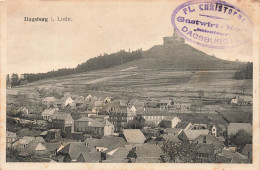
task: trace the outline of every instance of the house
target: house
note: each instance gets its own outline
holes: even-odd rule
[[[114,108],[116,109],[109,113],[108,112],[109,116],[109,120],[115,127],[115,132],[122,132],[122,131],[125,127],[127,123],[127,109],[125,108]]]
[[[105,97],[104,101],[103,99],[104,104],[107,104],[111,102],[111,99],[109,97]]]
[[[59,113],[54,114],[51,119],[52,123],[52,127],[55,129],[62,129],[62,131],[70,132],[74,132],[74,121],[70,114],[66,113],[59,112]]]
[[[120,102],[114,101],[106,104],[105,104],[102,111],[109,113],[114,111],[116,108],[120,108],[119,103]]]
[[[227,131],[225,126],[222,124],[214,124],[211,129],[211,132],[213,136],[217,137],[226,136]]]
[[[144,135],[140,129],[124,129],[123,132],[123,134],[125,138],[128,143],[134,145],[139,144],[143,144],[146,139]]]
[[[230,138],[231,135],[235,135],[239,130],[243,130],[245,131],[250,135],[252,135],[252,125],[249,123],[230,123],[228,126],[227,130],[227,134]]]
[[[61,144],[57,142],[55,143],[44,143],[43,146],[48,150],[50,155],[52,156],[56,156],[58,150],[61,146]]]
[[[90,123],[94,121],[94,119],[87,117],[83,117],[79,119],[74,121],[75,126],[74,130],[77,131],[82,132],[86,132],[90,129],[89,128]]]
[[[218,138],[212,135],[201,135],[193,141],[195,142],[193,143],[201,144],[199,143],[212,144],[214,145],[214,150],[219,153],[223,150],[224,146],[224,143],[220,141],[219,140]]]
[[[150,102],[145,102],[144,105],[144,110],[149,110],[157,108],[160,108],[160,106],[158,102],[154,101],[148,101]]]
[[[209,134],[209,130],[205,129],[201,130],[183,130],[178,136],[178,138],[182,141],[189,141],[191,143],[197,138],[201,135],[207,135]]]
[[[102,152],[101,158],[102,160],[106,160],[109,154],[111,156],[118,148],[123,147],[128,143],[124,140],[124,139],[120,137],[110,136],[103,136],[97,143],[96,145],[96,149],[98,152]]]
[[[208,129],[208,125],[206,124],[193,124],[191,128],[189,129],[193,130],[197,130]]]
[[[101,161],[104,163],[128,163],[129,161],[129,159],[127,157],[129,153],[132,148],[133,147],[120,147],[115,150],[115,151],[108,154],[107,155],[106,160]]]
[[[150,124],[157,125],[163,120],[171,120],[169,121],[173,120],[173,116],[168,112],[158,111],[151,111],[147,112],[148,111],[144,112],[145,113],[141,114],[144,119],[145,119],[147,124]]]
[[[214,146],[213,144],[212,144],[201,143],[197,144],[197,150],[198,158],[201,163],[211,163],[215,162],[215,159]]]
[[[73,104],[74,102],[77,107],[83,104],[85,99],[83,96],[80,96],[76,97],[76,98],[73,102]]]
[[[247,156],[243,155],[228,148],[225,148],[221,153],[217,154],[218,158],[220,156],[229,161],[229,162],[226,163],[250,163],[250,161]]]
[[[144,145],[136,146],[135,152],[137,157],[136,159],[136,163],[161,163],[161,155],[163,155],[163,153],[161,149],[158,145],[152,144],[142,144]]]
[[[188,122],[179,122],[176,126],[176,128],[181,128],[179,129],[187,130],[191,129],[192,125],[192,123]]]
[[[243,148],[241,152],[241,154],[245,155],[243,156],[247,156],[247,157],[250,161],[251,163],[252,161],[252,150],[253,152],[252,148],[252,144],[246,144]]]
[[[94,105],[92,109],[92,112],[97,113],[101,112],[103,109],[104,105],[103,101],[99,100],[98,100],[94,102]]]
[[[51,102],[55,102],[57,99],[54,97],[47,97],[43,99],[43,103],[47,105],[47,104]]]
[[[33,141],[30,141],[26,147],[25,146],[24,150],[22,150],[20,154],[23,155],[33,155],[37,156],[35,155],[42,157],[47,157],[51,154],[50,153],[47,149],[43,144],[42,142],[35,140],[31,140]]]
[[[167,110],[168,111],[173,104],[174,106],[174,104],[173,100],[161,100],[157,103],[159,103],[160,111],[165,110]]]
[[[170,119],[169,117],[167,121],[167,119],[163,120],[159,123],[160,127],[165,128],[175,128],[178,124],[178,123],[182,121],[177,117],[173,117],[175,118],[170,117]]]
[[[41,114],[41,118],[44,120],[49,120],[52,114],[53,115],[56,111],[56,109],[45,109]]]
[[[177,136],[181,133],[183,129],[179,128],[167,128],[164,130],[164,134],[170,135]]]
[[[100,137],[105,136],[109,136],[114,134],[114,129],[115,129],[113,124],[107,120],[105,118],[104,120],[94,119],[89,125],[90,128],[93,129],[93,132],[95,136],[99,136]]]
[[[68,144],[63,148],[59,151],[58,150],[57,156],[62,156],[63,159],[62,162],[99,162],[100,160],[100,158],[96,152],[90,152],[90,149],[86,146],[84,142],[72,142]]]
[[[21,149],[22,150],[26,147],[27,147],[30,142],[35,140],[36,141],[43,143],[45,142],[43,138],[41,137],[40,137],[25,136],[21,139],[20,139],[17,141],[13,143],[13,146],[17,148],[17,149]]]
[[[92,97],[91,93],[90,95],[89,93],[85,98],[86,101],[90,101]]]
[[[72,98],[68,96],[63,96],[65,97],[62,97],[59,101],[62,106],[62,107],[66,107],[67,106],[71,103],[73,103],[73,99]]]
[[[88,117],[90,117],[92,115],[97,115],[97,113],[95,113],[89,110],[85,110],[87,111],[79,112],[79,118]]]
[[[128,105],[127,110],[127,122],[130,122],[128,121],[135,119],[133,118],[137,116],[137,110],[135,106],[131,106],[129,107]]]
[[[17,136],[16,133],[10,131],[6,131],[6,143],[7,147],[12,147],[13,143],[17,140]]]
[[[22,113],[22,115],[28,115],[29,114],[29,110],[25,107],[20,107],[17,111],[18,113]]]

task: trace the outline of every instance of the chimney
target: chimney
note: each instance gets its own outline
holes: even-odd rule
[[[203,143],[206,143],[206,136],[203,136]]]

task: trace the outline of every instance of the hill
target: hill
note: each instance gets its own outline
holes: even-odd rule
[[[137,60],[132,61],[121,66],[119,66],[120,68],[129,67],[140,67],[146,69],[163,69],[167,68],[175,70],[231,70],[235,70],[238,68],[239,64],[235,62],[223,60],[207,54],[194,48],[187,44],[165,44],[163,45],[156,45],[148,50],[143,52],[142,58]]]

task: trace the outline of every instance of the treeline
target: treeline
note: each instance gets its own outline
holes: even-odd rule
[[[66,69],[66,68],[50,71],[46,73],[28,74],[29,73],[24,74],[24,79],[28,81],[29,82],[31,82],[43,79],[61,76],[73,74],[80,73],[88,71],[104,69],[110,68],[118,65],[126,63],[133,60],[140,59],[142,56],[142,49],[138,49],[138,50],[130,52],[130,49],[128,53],[127,51],[121,50],[118,52],[110,54],[106,54],[98,56],[94,58],[92,58],[87,61],[83,63],[78,65],[76,68]],[[11,83],[14,84],[11,86],[15,86],[20,85],[18,75],[15,74],[15,78],[14,79],[15,83]],[[7,84],[11,82],[9,78]]]
[[[234,73],[234,78],[237,79],[241,80],[242,79],[252,79],[253,77],[253,62],[247,62],[246,64],[242,64],[238,70]]]

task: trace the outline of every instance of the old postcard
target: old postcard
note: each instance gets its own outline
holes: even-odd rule
[[[7,0],[0,2],[1,80],[1,120],[0,132],[1,136],[0,169],[6,170],[23,169],[176,169],[239,169],[260,170],[259,141],[259,99],[260,1],[256,0],[123,0]]]

